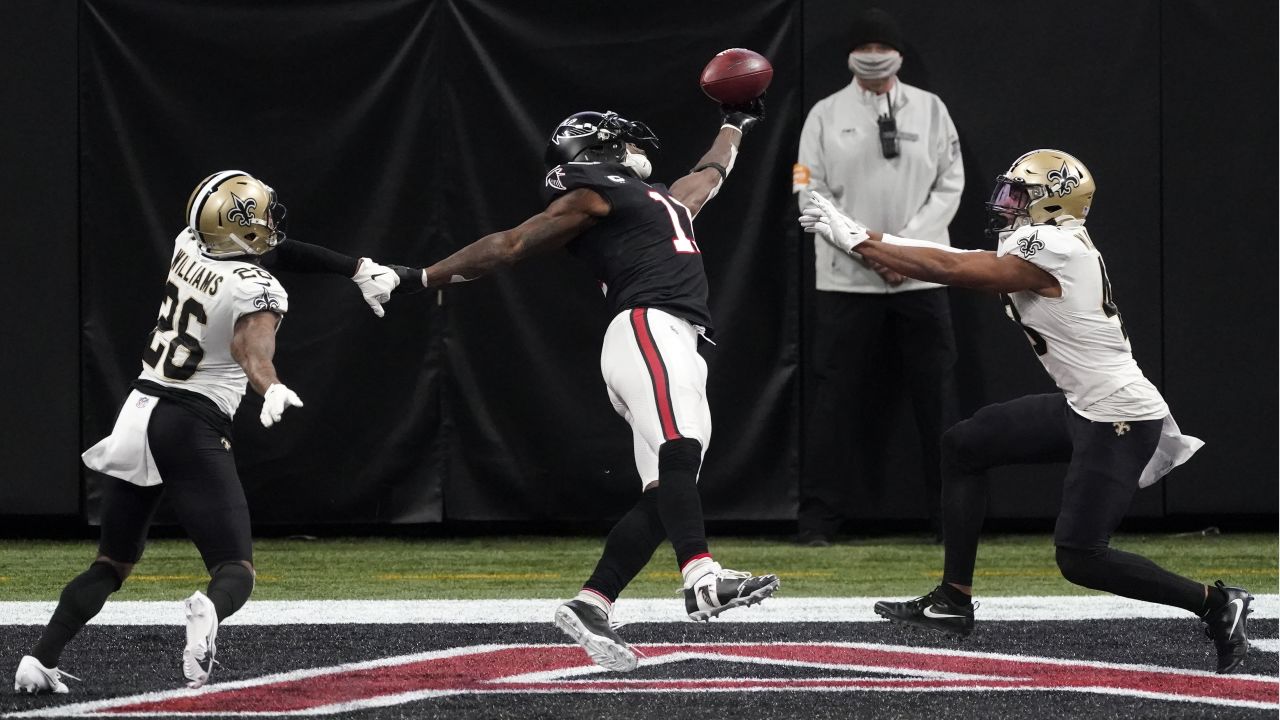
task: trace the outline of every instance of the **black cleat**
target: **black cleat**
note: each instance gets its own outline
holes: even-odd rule
[[[974,625],[974,605],[965,606],[957,605],[948,600],[942,591],[940,586],[924,596],[903,602],[880,601],[875,603],[874,610],[877,614],[891,621],[938,631],[960,637],[966,637],[972,632]]]
[[[569,600],[556,610],[554,624],[584,649],[592,660],[598,665],[612,671],[627,672],[635,669],[639,663],[636,654],[613,630],[606,615],[596,607],[578,600]]]
[[[1217,673],[1224,674],[1233,673],[1243,669],[1249,646],[1246,629],[1247,617],[1252,612],[1249,607],[1253,599],[1252,595],[1242,588],[1225,586],[1219,579],[1214,585],[1226,594],[1228,601],[1225,606],[1206,612],[1202,617],[1202,621],[1206,624],[1205,633],[1213,642],[1218,653],[1217,666]]]
[[[722,569],[715,572],[713,581],[684,589],[686,609],[690,618],[695,621],[707,621],[734,607],[754,605],[773,595],[779,587],[779,580],[776,575],[753,576],[747,572]]]

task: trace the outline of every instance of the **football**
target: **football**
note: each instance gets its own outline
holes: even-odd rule
[[[749,102],[763,94],[771,82],[773,69],[769,61],[758,53],[744,48],[730,48],[715,55],[702,71],[700,82],[702,90],[710,97],[720,103],[732,105]]]

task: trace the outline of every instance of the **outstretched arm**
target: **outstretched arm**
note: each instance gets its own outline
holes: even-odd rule
[[[1015,255],[997,256],[996,252],[984,251],[956,252],[945,250],[933,243],[934,247],[910,244],[904,244],[900,239],[871,230],[868,239],[857,245],[857,252],[867,259],[908,277],[947,285],[1006,293],[1029,290],[1048,297],[1058,297],[1061,293],[1058,281],[1046,271]]]
[[[350,279],[357,284],[365,301],[376,316],[382,317],[386,314],[381,304],[390,301],[390,296],[404,277],[404,273],[377,263],[368,258],[355,258],[322,246],[288,238],[283,241],[271,252],[261,257],[263,267],[273,272],[280,271],[310,274],[325,273],[337,274]]]
[[[1047,297],[1061,297],[1061,288],[1057,280],[1043,269],[1019,257],[986,251],[960,250],[923,241],[900,238],[867,229],[847,216],[822,195],[811,193],[811,204],[805,207],[800,221],[806,232],[817,233],[833,245],[847,253],[860,255],[865,259],[908,277],[954,286],[1002,292],[1032,291]]]
[[[741,141],[747,132],[764,117],[763,99],[758,99],[740,106],[722,106],[723,123],[710,148],[687,175],[674,182],[670,187],[670,196],[689,210],[691,215],[695,217],[703,206],[714,197],[733,168]]]
[[[424,270],[423,284],[429,287],[436,287],[475,279],[534,254],[561,247],[610,213],[610,205],[598,192],[584,188],[579,188],[557,198],[543,211],[514,228],[485,236]]]

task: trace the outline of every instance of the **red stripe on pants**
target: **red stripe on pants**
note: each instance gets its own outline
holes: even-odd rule
[[[649,326],[645,308],[633,308],[630,317],[634,332],[652,381],[655,399],[664,439],[669,441],[683,438],[676,426],[673,404],[671,399],[666,369]]]

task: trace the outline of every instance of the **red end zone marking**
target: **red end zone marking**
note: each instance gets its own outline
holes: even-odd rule
[[[1196,702],[1276,708],[1278,684],[1275,678],[1223,676],[1164,668],[975,653],[950,654],[946,651],[860,644],[796,644],[764,645],[699,644],[640,646],[652,668],[660,667],[665,660],[701,659],[743,662],[742,677],[694,679],[634,679],[596,669],[577,646],[490,646],[482,649],[465,647],[440,652],[309,671],[306,677],[263,678],[159,698],[122,698],[48,710],[101,714],[194,714],[319,712],[421,701],[433,694],[551,692],[668,692],[777,690],[794,691],[932,691],[1021,690],[1102,692]],[[884,673],[883,677],[751,678],[750,663],[788,665],[803,673],[805,664]]]
[[[418,661],[400,665],[353,670],[345,672],[222,691],[209,685],[210,691],[200,695],[104,708],[101,712],[122,713],[200,713],[272,711],[281,712],[304,710],[415,691],[434,690],[461,692],[484,689],[488,681],[535,670],[548,671],[580,667],[586,658],[578,646],[524,647],[516,646],[493,651]]]

